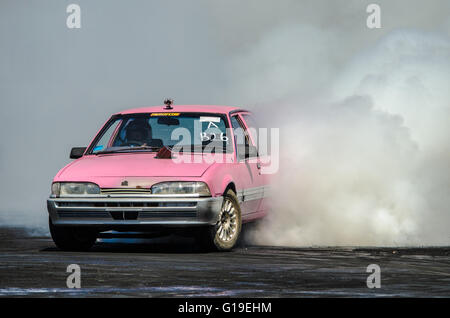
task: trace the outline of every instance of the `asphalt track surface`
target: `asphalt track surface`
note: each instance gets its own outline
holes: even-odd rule
[[[424,248],[290,248],[243,245],[229,253],[206,253],[196,249],[191,240],[172,237],[141,242],[109,240],[98,242],[90,252],[64,252],[57,249],[49,237],[29,236],[25,230],[18,228],[0,228],[0,297],[217,297],[376,297],[450,297],[450,247]],[[81,269],[81,289],[70,289],[65,285],[68,274],[66,270],[69,264],[78,264]],[[381,269],[381,288],[367,289],[366,279],[370,275],[366,271],[368,264],[378,264]]]

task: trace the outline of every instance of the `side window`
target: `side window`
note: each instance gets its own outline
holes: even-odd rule
[[[271,144],[271,139],[268,135],[268,130],[266,129],[260,131],[260,127],[254,117],[251,113],[245,113],[241,115],[245,123],[248,128],[248,133],[250,134],[252,142],[257,148],[259,156],[269,156],[269,149],[272,149]]]
[[[248,134],[250,134],[252,141],[252,142],[256,147],[258,144],[258,126],[254,118],[251,114],[241,114],[242,118],[243,118],[245,123],[248,128]]]
[[[246,148],[248,149],[248,146],[252,144],[250,138],[243,122],[241,121],[243,120],[236,115],[231,117],[231,123],[235,139],[237,155],[239,156],[241,151],[247,151]],[[251,154],[250,157],[253,157],[256,156]]]
[[[236,145],[249,145],[248,138],[245,131],[245,127],[244,126],[240,120],[237,115],[231,117],[231,123],[236,142]]]

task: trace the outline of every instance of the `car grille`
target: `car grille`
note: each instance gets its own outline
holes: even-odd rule
[[[98,201],[84,202],[69,200],[67,201],[60,201],[56,203],[56,208],[59,209],[58,216],[62,218],[106,218],[116,220],[133,220],[155,218],[168,218],[197,217],[197,202],[169,202],[129,201],[121,201],[107,202],[100,200]]]
[[[193,211],[192,212],[188,211],[179,211],[175,212],[139,212],[138,218],[156,218],[175,217],[195,217],[197,216],[197,212]]]
[[[102,188],[101,190],[101,194],[106,194],[123,195],[127,195],[146,194],[151,194],[151,189],[149,188]]]
[[[82,217],[89,218],[111,218],[111,217],[110,213],[106,212],[96,212],[88,211],[84,212],[66,211],[60,211],[59,213],[58,211],[58,216],[62,218],[84,218]]]
[[[193,211],[175,211],[157,212],[159,211],[151,212],[135,212],[131,211],[127,212],[126,211],[98,212],[84,211],[86,212],[64,211],[60,211],[57,213],[59,218],[105,218],[117,220],[135,220],[139,219],[160,218],[166,218],[189,217],[197,217],[197,212]]]
[[[150,207],[175,208],[191,208],[196,207],[197,203],[195,202],[141,202],[137,201],[129,202],[119,202],[121,201],[113,202],[106,202],[98,201],[88,202],[66,201],[57,202],[57,207],[85,207],[100,208],[104,207],[119,208],[124,208],[143,207],[141,208]]]

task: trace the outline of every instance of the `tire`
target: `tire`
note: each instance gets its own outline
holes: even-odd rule
[[[241,211],[236,194],[230,189],[224,195],[224,200],[218,218],[217,223],[213,226],[211,226],[203,230],[200,234],[199,240],[202,247],[208,250],[225,251],[231,251],[236,244],[239,238],[242,226],[242,220]]]
[[[86,251],[90,249],[95,243],[97,238],[97,232],[93,231],[89,229],[83,229],[71,227],[67,227],[55,226],[49,217],[49,227],[52,238],[56,246],[62,250],[67,251]]]

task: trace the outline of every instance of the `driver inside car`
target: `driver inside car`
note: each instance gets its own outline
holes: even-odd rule
[[[157,147],[162,147],[163,145],[161,139],[152,139],[152,129],[150,125],[146,119],[142,118],[143,119],[136,119],[129,124],[125,129],[125,139],[121,146],[142,147],[150,146]]]
[[[144,120],[135,120],[130,123],[126,129],[125,140],[124,145],[131,146],[136,146],[138,147],[143,146],[147,146],[148,142],[152,139],[151,136],[151,128],[149,124]]]
[[[127,145],[130,146],[145,146],[147,145],[146,140],[148,139],[146,138],[147,132],[142,128],[138,128],[132,127],[128,129],[127,130],[126,135]]]

